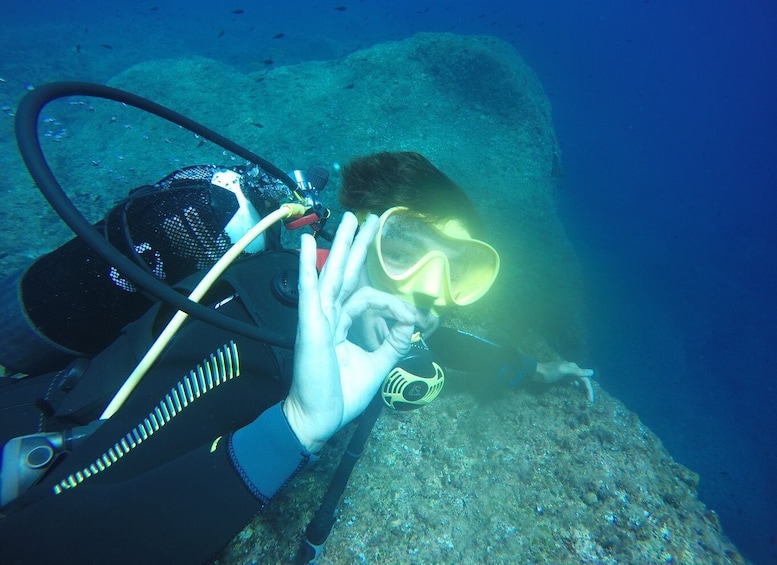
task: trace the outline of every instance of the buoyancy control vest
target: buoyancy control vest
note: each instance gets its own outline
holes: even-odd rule
[[[32,374],[52,370],[78,356],[92,357],[110,344],[125,325],[136,319],[155,302],[103,259],[78,236],[55,250],[37,259],[23,270],[0,282],[0,364],[14,371]],[[229,182],[238,183],[251,200],[243,199],[255,216],[253,223],[277,205],[269,199],[278,184],[266,175],[247,175],[244,167],[225,168],[213,165],[197,165],[178,170],[153,185],[137,188],[124,200],[112,208],[97,227],[112,245],[158,278],[174,284],[195,272],[210,267],[229,248],[236,236],[230,230],[235,217],[243,212]],[[266,249],[280,249],[279,227],[274,226],[263,240]]]
[[[167,401],[186,404],[173,418],[166,414],[164,437],[176,438],[172,441],[155,440],[144,447],[143,459],[129,458],[121,464],[122,473],[111,473],[112,481],[138,471],[137,466],[171,459],[199,445],[205,436],[225,434],[245,425],[286,396],[291,382],[293,351],[242,337],[193,318],[186,322],[117,414],[95,431],[78,449],[78,457],[68,457],[57,465],[56,477],[62,475],[71,463],[76,467],[92,457],[98,457],[105,446],[144,421]],[[158,303],[139,319],[125,327],[116,341],[91,360],[79,360],[60,372],[3,383],[3,404],[14,403],[13,408],[0,406],[0,412],[7,412],[0,433],[0,444],[17,435],[38,432],[58,432],[86,425],[98,418],[114,394],[134,368],[173,313],[170,309]],[[240,259],[232,264],[201,303],[211,305],[225,315],[288,335],[292,341],[297,327],[298,253],[286,250],[260,253]],[[230,353],[229,386],[203,387],[199,383],[208,382],[207,372],[219,364],[218,356],[227,349]],[[19,402],[21,394],[14,394],[13,387],[29,394],[29,385],[36,381],[42,396]],[[175,287],[187,295],[201,277],[198,273]],[[117,425],[127,430],[117,437]],[[37,430],[28,426],[35,421],[39,422]],[[188,394],[191,402],[182,400]]]

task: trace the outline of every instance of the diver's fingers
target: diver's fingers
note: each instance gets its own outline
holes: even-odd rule
[[[578,379],[583,383],[586,390],[587,397],[590,403],[595,403],[595,398],[594,389],[590,378],[586,376],[583,376]]]
[[[424,316],[413,306],[390,294],[377,290],[372,287],[366,286],[355,291],[343,304],[343,312],[352,318],[356,318],[368,310],[374,311],[384,318],[390,318],[405,324],[414,324]]]
[[[569,376],[581,378],[586,377],[591,377],[594,375],[594,371],[590,369],[584,369],[580,367],[577,363],[568,361],[561,364],[560,369],[563,374]]]
[[[381,323],[385,326],[388,320],[416,326],[417,309],[389,294],[377,290],[371,287],[362,287],[353,293],[343,304],[335,331],[335,343],[340,343],[346,339],[353,320],[369,311],[386,321],[382,322],[377,318],[373,323]]]
[[[357,220],[352,213],[346,212],[337,230],[332,246],[321,274],[319,287],[323,310],[327,314],[338,302],[343,282],[344,274],[357,225]]]
[[[376,215],[369,215],[360,227],[351,247],[345,268],[343,278],[343,282],[340,295],[343,300],[356,290],[359,284],[361,273],[370,244],[373,240],[378,230],[379,221]]]
[[[299,317],[297,340],[307,343],[320,337],[319,327],[323,320],[319,294],[319,280],[316,268],[316,241],[310,234],[304,234],[301,238],[300,244],[298,317]]]
[[[374,353],[387,364],[386,372],[396,365],[397,361],[402,357],[408,354],[410,350],[412,336],[415,330],[415,325],[401,322],[396,322],[391,328],[384,341]]]
[[[342,401],[338,365],[330,322],[322,310],[319,294],[319,280],[316,268],[316,241],[309,233],[301,237],[300,248],[299,303],[297,335],[294,350],[294,373],[288,398],[293,400],[294,405],[307,414],[316,412],[322,403],[327,404],[328,408],[337,407]]]

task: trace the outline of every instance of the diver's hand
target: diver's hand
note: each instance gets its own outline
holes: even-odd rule
[[[590,378],[594,375],[594,371],[590,369],[582,369],[576,363],[567,361],[552,361],[543,363],[538,362],[536,372],[533,378],[536,381],[548,384],[555,383],[564,380],[574,380],[582,383],[586,390],[587,395],[590,402],[594,403],[594,392],[592,383]]]
[[[377,392],[385,376],[408,351],[415,322],[415,309],[397,298],[369,287],[359,288],[359,276],[369,244],[377,232],[378,217],[370,216],[354,240],[357,223],[355,216],[346,212],[339,227],[325,266],[319,278],[316,268],[316,243],[310,235],[303,235],[301,243],[299,289],[299,319],[294,358],[294,375],[289,394],[283,406],[284,413],[292,429],[303,446],[311,452],[317,452],[331,436],[363,411]],[[381,318],[392,322],[381,344],[373,350],[367,351],[349,341],[347,337],[352,321],[367,311],[381,313]]]

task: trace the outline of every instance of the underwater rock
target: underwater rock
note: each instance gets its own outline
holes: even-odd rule
[[[618,401],[599,389],[596,404],[589,405],[580,390],[567,386],[494,392],[490,399],[484,399],[483,383],[471,382],[468,390],[446,391],[428,407],[410,413],[385,410],[346,491],[337,523],[319,563],[569,563],[640,564],[669,563],[746,563],[722,532],[716,515],[697,499],[694,475],[671,459],[658,438]],[[294,486],[280,494],[268,510],[253,522],[251,539],[237,539],[214,563],[229,565],[247,562],[284,562],[291,558],[303,527],[311,517],[349,435],[347,431],[338,436],[314,469],[297,478]],[[589,416],[589,423],[570,428],[568,418],[582,412]],[[601,442],[600,430],[608,430],[607,442]]]

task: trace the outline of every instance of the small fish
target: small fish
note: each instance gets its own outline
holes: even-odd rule
[[[343,5],[339,5],[334,8],[334,9],[338,11],[344,11],[348,8],[347,7]]]
[[[349,83],[343,88],[346,89],[353,89],[354,87],[354,83]]]
[[[277,39],[285,37],[285,34],[282,32],[276,34],[271,38],[273,39]]]
[[[273,60],[274,59],[269,58],[264,60],[261,62],[265,65],[271,65],[274,63]]]
[[[244,10],[242,9],[235,9],[231,11],[231,13],[236,14],[243,14],[244,12]]]
[[[155,6],[151,6],[153,7],[150,7],[150,11],[154,11],[154,12],[159,10],[159,7]]]
[[[263,128],[264,126],[264,125],[258,122],[251,122],[251,126],[252,125],[258,128]]]
[[[110,50],[114,48],[109,44],[101,44],[100,46],[106,49],[108,49]]]
[[[217,38],[218,39],[219,39],[225,35],[225,30],[222,30],[218,33]]]

